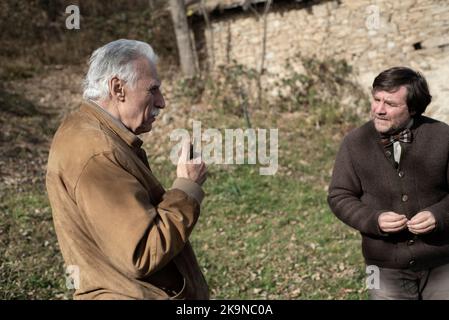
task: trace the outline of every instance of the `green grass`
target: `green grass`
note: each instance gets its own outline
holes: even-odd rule
[[[65,297],[63,262],[57,244],[52,222],[51,213],[45,193],[42,189],[30,189],[18,193],[11,190],[4,193],[0,199],[0,255],[1,259],[0,268],[0,299],[52,299]]]
[[[326,190],[338,144],[344,134],[337,123],[317,129],[303,120],[301,116],[290,120],[277,119],[270,125],[262,125],[268,120],[256,117],[255,123],[261,128],[279,127],[279,172],[272,176],[260,176],[258,165],[209,165],[209,175],[204,187],[207,195],[203,203],[201,215],[192,235],[191,240],[210,286],[213,298],[224,299],[366,299],[367,294],[364,288],[365,277],[363,259],[361,254],[359,234],[337,220],[329,210],[326,199]],[[208,127],[231,128],[243,125],[243,120],[217,113],[198,116]],[[152,164],[153,170],[167,188],[175,177],[175,166],[168,162]]]
[[[359,292],[363,283],[359,270],[361,265],[361,258],[358,248],[358,235],[350,231],[339,223],[330,213],[324,200],[327,194],[322,190],[316,190],[310,185],[299,183],[293,178],[286,179],[281,177],[261,177],[253,168],[240,166],[233,172],[219,171],[215,173],[205,186],[208,196],[204,203],[201,217],[192,238],[192,242],[197,251],[201,264],[205,269],[214,297],[225,298],[259,299],[263,298],[282,299],[298,298],[313,299],[348,298],[346,294],[341,294],[341,289],[349,289]]]

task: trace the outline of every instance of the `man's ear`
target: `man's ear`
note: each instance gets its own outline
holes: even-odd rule
[[[116,99],[122,102],[125,100],[125,95],[123,83],[120,79],[115,76],[116,77],[111,78],[108,83],[109,87],[109,92],[112,99]]]

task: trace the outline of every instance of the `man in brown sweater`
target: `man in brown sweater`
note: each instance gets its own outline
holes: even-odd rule
[[[329,189],[328,201],[331,209],[340,220],[359,231],[362,236],[362,250],[367,265],[378,274],[378,284],[369,289],[371,299],[449,299],[449,127],[445,124],[422,115],[431,99],[426,80],[420,73],[404,67],[396,67],[383,71],[373,81],[371,113],[372,120],[351,132],[344,138],[337,156]]]
[[[150,169],[145,151],[141,149],[142,141],[136,136],[151,130],[152,124],[165,104],[160,88],[160,82],[156,69],[156,55],[148,44],[138,41],[122,39],[109,43],[95,51],[90,58],[90,65],[84,83],[84,102],[79,109],[66,118],[56,132],[49,155],[46,184],[51,205],[56,233],[65,262],[74,277],[75,299],[209,299],[208,288],[188,239],[199,217],[200,205],[204,194],[201,186],[206,178],[206,168],[204,162],[198,163],[187,158],[189,146],[185,145],[177,167],[177,177],[170,190],[165,191]]]

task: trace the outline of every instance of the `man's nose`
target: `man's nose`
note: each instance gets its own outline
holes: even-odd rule
[[[163,109],[165,106],[165,100],[162,94],[163,93],[159,93],[159,94],[156,99],[155,102],[155,107],[160,108],[158,109]]]
[[[375,112],[381,114],[382,114],[386,113],[385,102],[383,101],[379,101],[377,102],[376,103],[375,108]]]

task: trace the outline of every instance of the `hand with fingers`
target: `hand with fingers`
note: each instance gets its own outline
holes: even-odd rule
[[[385,212],[384,212],[378,216],[378,223],[381,230],[386,233],[393,233],[398,232],[406,228],[407,227],[407,223],[408,221],[405,215],[400,214],[391,211]]]
[[[200,155],[196,156],[192,156],[193,151],[190,142],[186,141],[182,146],[181,155],[178,161],[177,170],[177,177],[189,179],[201,185],[204,183],[207,178],[207,169],[205,163],[201,160]]]
[[[433,214],[429,211],[422,211],[418,213],[412,218],[412,219],[407,222],[407,226],[410,232],[417,235],[427,233],[435,229],[436,225],[436,220]]]

